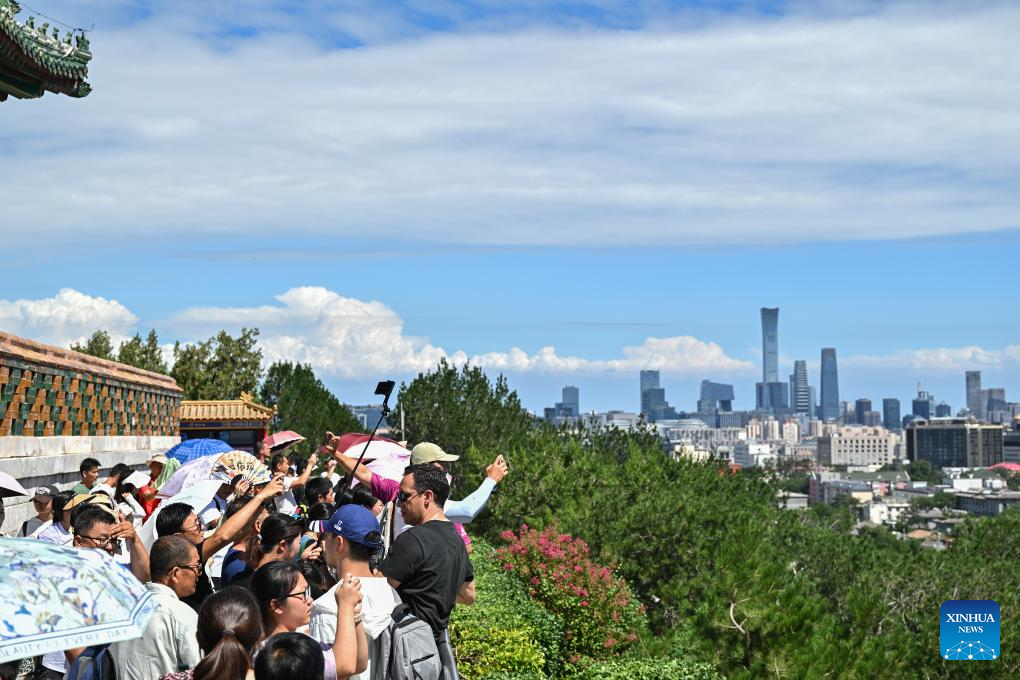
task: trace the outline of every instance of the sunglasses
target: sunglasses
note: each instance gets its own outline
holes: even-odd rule
[[[398,491],[395,497],[396,504],[403,504],[412,498],[422,494],[419,492],[411,493],[400,491]]]

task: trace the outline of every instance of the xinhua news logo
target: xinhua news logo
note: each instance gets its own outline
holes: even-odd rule
[[[998,604],[991,600],[949,600],[942,604],[940,610],[940,653],[944,660],[993,660],[998,658],[1000,653],[1000,609]]]

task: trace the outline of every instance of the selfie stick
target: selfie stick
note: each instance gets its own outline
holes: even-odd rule
[[[390,410],[388,404],[388,400],[395,385],[394,380],[379,382],[374,394],[384,396],[381,412],[380,416],[355,465],[349,474],[345,476],[343,488],[348,488],[353,480],[356,472],[367,452],[367,450],[384,418],[389,414]]]

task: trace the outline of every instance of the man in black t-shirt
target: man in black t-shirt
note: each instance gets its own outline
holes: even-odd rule
[[[446,631],[452,609],[456,603],[471,605],[475,600],[474,574],[464,543],[451,522],[446,519],[442,508],[450,492],[444,470],[427,463],[407,467],[396,499],[405,523],[413,527],[398,536],[380,569],[414,614],[432,628],[442,655],[450,658],[443,661],[452,663]],[[455,667],[451,667],[447,677],[456,677]]]

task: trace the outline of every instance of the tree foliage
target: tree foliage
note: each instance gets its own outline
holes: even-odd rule
[[[242,392],[255,393],[262,375],[262,352],[257,343],[259,329],[243,328],[236,339],[225,331],[221,331],[208,340],[194,344],[174,343],[174,366],[170,373],[184,392],[184,400],[238,399]]]
[[[103,330],[97,330],[86,340],[84,344],[78,343],[73,343],[70,347],[71,350],[91,355],[103,359],[114,360],[113,349],[113,345],[109,333]]]
[[[307,441],[295,448],[297,452],[307,456],[328,430],[338,434],[349,432],[360,432],[363,428],[348,408],[342,404],[333,393],[329,391],[315,375],[310,365],[287,362],[276,362],[269,367],[260,392],[260,402],[268,406],[276,406],[278,411],[273,423],[273,430],[293,430],[305,436]]]
[[[158,337],[155,330],[150,330],[144,342],[140,334],[136,334],[133,338],[121,344],[118,351],[117,361],[142,369],[167,375],[169,371],[158,342]]]
[[[660,637],[688,627],[695,632],[684,657],[693,662],[708,662],[729,678],[785,677],[910,678],[979,677],[988,670],[979,664],[948,663],[938,656],[940,603],[947,599],[994,599],[1006,613],[1020,607],[1020,571],[1014,567],[1020,553],[1020,511],[1009,511],[999,518],[969,519],[956,530],[954,543],[945,551],[926,550],[883,529],[853,531],[851,506],[798,512],[777,507],[775,479],[763,475],[731,474],[724,467],[669,459],[649,433],[585,429],[578,432],[541,426],[519,429],[499,425],[502,417],[516,423],[518,406],[486,417],[496,424],[491,433],[473,423],[450,422],[471,410],[468,404],[517,404],[511,391],[480,396],[459,386],[460,377],[444,369],[444,379],[427,373],[428,391],[412,381],[401,393],[428,393],[428,399],[414,415],[414,427],[446,447],[445,434],[467,448],[454,470],[472,489],[481,475],[464,473],[490,461],[495,446],[510,453],[511,471],[481,515],[467,528],[496,540],[501,530],[527,525],[542,528],[552,525],[586,540],[597,559],[613,563],[649,610],[650,622]],[[1003,625],[1000,657],[994,672],[1002,678],[1020,674],[1019,631]]]

